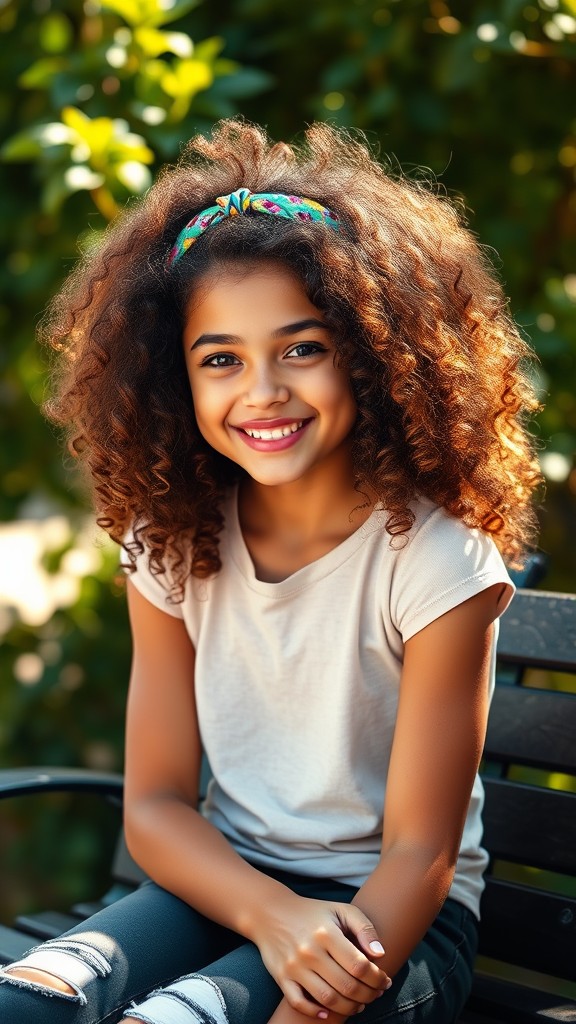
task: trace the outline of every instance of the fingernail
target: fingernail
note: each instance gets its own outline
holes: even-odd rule
[[[385,950],[380,942],[375,940],[369,943],[370,950],[376,954],[384,954]]]
[[[322,1019],[327,1019],[328,1017],[328,1012],[323,1010],[319,1012],[318,1011],[317,1018]]]
[[[366,1008],[365,1005],[360,1005],[356,1012],[358,1014],[362,1013],[365,1009]]]
[[[392,979],[389,979],[386,985],[385,990],[386,991],[390,989],[392,985]]]

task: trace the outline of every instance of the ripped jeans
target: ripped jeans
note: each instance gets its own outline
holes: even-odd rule
[[[115,1024],[128,1015],[155,1024],[266,1024],[283,995],[264,966],[257,947],[197,913],[181,900],[149,881],[133,893],[101,911],[56,940],[49,941],[29,952],[17,965],[45,970],[68,982],[76,994],[66,994],[10,975],[10,965],[0,970],[0,1020],[6,1024]],[[476,921],[471,912],[454,900],[447,900],[436,920],[403,969],[396,974],[392,987],[356,1017],[358,1024],[450,1024],[457,1020],[470,988],[477,937]],[[340,882],[269,872],[302,896],[349,903],[357,890]]]

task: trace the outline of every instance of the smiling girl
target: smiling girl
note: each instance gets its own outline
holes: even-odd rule
[[[127,718],[125,827],[129,849],[150,878],[139,890],[3,970],[0,1003],[3,1019],[78,1024],[136,1020],[148,1024],[303,1024],[307,1020],[449,1024],[457,1019],[470,987],[486,855],[481,846],[482,789],[477,774],[493,682],[496,621],[513,596],[504,561],[517,565],[534,533],[530,498],[539,476],[523,420],[537,405],[521,364],[530,353],[507,314],[505,301],[485,256],[451,204],[431,190],[387,174],[362,145],[324,125],[312,126],[302,149],[271,144],[257,127],[224,121],[210,139],[194,138],[178,166],[165,171],[141,204],[113,226],[100,249],[78,268],[55,303],[46,331],[65,364],[50,416],[70,429],[70,445],[91,473],[100,524],[125,548],[134,652]],[[201,752],[207,753],[214,777],[198,807]]]

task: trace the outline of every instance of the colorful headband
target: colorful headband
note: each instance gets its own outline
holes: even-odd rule
[[[252,193],[248,188],[241,188],[231,194],[216,198],[216,205],[206,208],[191,219],[179,234],[167,260],[168,267],[181,258],[185,253],[208,228],[227,218],[251,211],[272,215],[293,220],[324,222],[335,230],[339,230],[339,218],[335,213],[311,199],[289,195],[274,193]]]

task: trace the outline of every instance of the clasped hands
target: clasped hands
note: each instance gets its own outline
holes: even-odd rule
[[[357,906],[306,898],[286,890],[286,896],[263,909],[251,936],[258,947],[266,968],[278,984],[291,1007],[309,1017],[327,1019],[329,1011],[348,1017],[358,1013],[390,987],[391,981],[385,971],[376,964],[384,953],[374,926]]]

